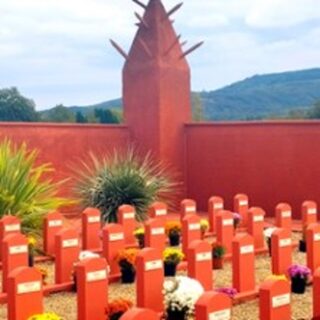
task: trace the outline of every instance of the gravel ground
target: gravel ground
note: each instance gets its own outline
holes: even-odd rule
[[[45,311],[53,311],[62,316],[64,320],[76,320],[76,295],[73,293],[62,293],[55,294],[45,298]],[[310,287],[304,295],[292,295],[292,320],[309,320],[313,317],[311,315],[312,309],[312,291]],[[255,320],[259,319],[258,312],[258,299],[246,303],[234,306],[232,320]],[[135,302],[135,285],[123,285],[116,283],[109,285],[109,300],[120,298],[125,298]],[[255,261],[256,273],[256,279],[257,285],[264,281],[271,273],[270,258],[267,256],[258,256]],[[223,270],[218,270],[214,271],[213,282],[215,287],[222,287],[231,286],[232,276],[231,264],[226,262]],[[295,263],[306,264],[306,255],[294,250],[293,259]],[[43,263],[38,266],[46,267],[49,271],[48,282],[53,284],[54,272],[53,263]],[[0,306],[0,319],[6,319],[6,306]],[[296,240],[301,236],[293,233],[293,238]],[[179,273],[184,274],[184,272]]]

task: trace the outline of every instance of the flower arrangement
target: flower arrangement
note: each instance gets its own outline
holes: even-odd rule
[[[47,285],[47,280],[49,273],[47,268],[43,267],[36,266],[36,268],[40,273],[42,275],[42,279],[43,285]]]
[[[167,312],[167,319],[171,319],[176,320],[183,319],[187,316],[191,316],[194,314],[194,310],[195,304],[201,295],[203,294],[204,290],[200,283],[196,280],[188,277],[182,276],[177,276],[177,277],[165,280],[164,285],[164,302],[165,308]]]
[[[132,308],[133,304],[131,301],[124,299],[117,299],[108,303],[107,310],[106,308],[107,318],[109,320],[119,320],[124,313],[131,308]]]
[[[49,312],[51,313],[46,313],[34,315],[28,318],[28,320],[62,320],[62,318],[56,314]]]
[[[235,229],[237,229],[237,228],[239,225],[242,219],[241,215],[238,213],[233,213],[233,224]]]
[[[29,267],[33,267],[34,265],[34,260],[36,249],[36,247],[37,241],[35,237],[31,235],[30,234],[27,238],[28,244],[28,253]]]
[[[134,232],[134,235],[137,240],[138,240],[139,246],[141,249],[144,248],[145,233],[145,229],[142,227],[137,228]]]
[[[221,287],[223,288],[216,289],[216,292],[222,293],[228,295],[232,300],[238,293],[238,292],[235,288],[227,287]]]
[[[226,253],[226,249],[223,245],[218,242],[212,244],[212,254],[214,259],[219,259],[223,258]]]
[[[182,226],[180,221],[168,221],[165,226],[166,235],[169,237],[170,245],[173,246],[178,246],[180,243],[180,238]]]
[[[307,282],[309,277],[311,273],[311,271],[308,267],[301,265],[300,265],[294,264],[296,265],[291,265],[288,269],[288,273],[291,279],[291,291],[298,294],[303,294],[305,291]]]
[[[180,249],[170,248],[166,248],[163,252],[163,259],[165,263],[177,265],[178,264],[184,259],[184,255],[182,251]]]
[[[139,250],[134,248],[130,248],[128,249],[120,250],[118,253],[117,258],[116,258],[120,268],[121,274],[121,278],[123,283],[130,283],[134,282],[135,276],[135,263],[137,254]]]
[[[207,219],[201,219],[200,222],[200,228],[202,236],[203,238],[205,234],[208,231],[209,227],[209,223]]]

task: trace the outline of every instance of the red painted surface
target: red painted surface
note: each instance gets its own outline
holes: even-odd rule
[[[316,270],[316,271],[313,278],[313,320],[320,320],[320,303],[319,299],[320,293],[320,268]]]
[[[212,196],[208,201],[208,215],[210,226],[210,230],[211,232],[215,232],[216,218],[216,216],[219,211],[224,209],[224,202],[223,198],[216,196]]]
[[[304,201],[301,208],[302,219],[303,227],[305,228],[310,224],[317,223],[317,214],[318,212],[317,207],[317,203],[313,201]]]
[[[247,195],[245,194],[236,194],[234,198],[234,211],[235,213],[239,213],[241,217],[240,226],[246,227],[247,226],[249,203],[249,199]]]
[[[137,308],[133,308],[129,310],[121,317],[121,320],[159,320],[160,318],[160,317],[157,313],[153,311],[148,309]]]
[[[265,247],[265,241],[263,232],[264,228],[264,219],[265,213],[263,209],[256,207],[254,207],[249,209],[248,214],[248,233],[253,237],[254,241],[255,249],[260,249]]]
[[[95,208],[86,208],[82,213],[82,246],[83,250],[94,250],[101,249],[101,243],[99,235],[100,235],[101,227],[101,211]]]
[[[287,229],[291,231],[292,229],[292,209],[290,205],[286,203],[281,203],[277,205],[275,210],[276,226],[279,228],[283,228]]]
[[[320,248],[320,224],[315,223],[309,225],[306,230],[306,236],[307,258],[307,264],[313,274],[320,266],[320,254],[319,256]]]
[[[134,234],[135,229],[137,225],[135,218],[135,209],[133,206],[129,205],[123,205],[118,208],[118,210],[117,215],[119,224],[121,224],[123,228],[125,236],[125,243],[131,245],[135,244],[136,240]]]
[[[200,225],[200,218],[198,215],[194,214],[187,214],[182,220],[182,250],[187,257],[188,253],[188,249],[190,244],[195,240],[200,240],[201,236]]]
[[[145,224],[145,246],[147,247],[154,248],[158,250],[162,253],[166,246],[166,237],[167,239],[165,232],[165,224],[163,219],[156,218],[154,219],[149,219]]]
[[[44,250],[46,254],[46,255],[53,256],[55,252],[55,235],[62,230],[63,226],[63,215],[59,212],[51,212],[44,217],[43,224],[43,232]]]
[[[232,247],[232,240],[234,236],[233,214],[230,211],[222,210],[217,214],[216,219],[216,227],[217,241],[222,245],[225,247],[227,253],[231,253]]]

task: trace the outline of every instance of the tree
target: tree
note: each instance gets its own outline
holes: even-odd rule
[[[88,120],[86,116],[81,113],[83,112],[77,111],[76,114],[76,123],[88,123]]]
[[[0,121],[24,121],[28,122],[37,121],[38,117],[37,113],[35,109],[35,105],[34,101],[27,98],[21,95],[17,88],[13,87],[12,88],[0,89]]]
[[[199,122],[204,120],[203,109],[203,107],[200,95],[198,93],[194,93],[193,95],[192,93],[192,116],[193,120]]]
[[[110,124],[115,123],[119,123],[119,119],[118,118],[111,110],[107,109],[95,109],[94,113],[95,113],[96,118],[98,118],[100,123],[104,123],[105,124],[109,123]]]
[[[320,119],[320,101],[318,101],[318,103],[317,101],[309,111],[307,115],[308,118],[311,119]]]
[[[42,120],[46,122],[50,122],[67,123],[74,123],[75,121],[75,114],[69,109],[61,104],[56,106],[50,110],[42,114]]]

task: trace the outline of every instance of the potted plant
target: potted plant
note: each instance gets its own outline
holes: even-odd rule
[[[302,237],[301,241],[300,239],[299,242],[299,251],[302,252],[306,252],[306,232],[307,226],[303,226]]]
[[[29,267],[33,267],[34,265],[34,261],[36,248],[36,244],[37,242],[35,237],[30,235],[27,239],[28,243],[28,263]]]
[[[227,287],[224,287],[216,289],[216,292],[222,293],[228,295],[231,299],[235,299],[234,298],[238,293],[238,292],[235,288]]]
[[[175,276],[176,274],[176,269],[178,264],[184,259],[184,255],[180,249],[172,248],[166,248],[163,252],[164,268],[165,276]]]
[[[290,266],[288,270],[288,273],[291,279],[291,291],[294,293],[301,294],[305,293],[307,282],[309,277],[311,273],[311,270],[307,267],[300,265],[295,264],[295,265]]]
[[[219,243],[213,243],[212,246],[212,253],[213,265],[213,269],[222,269],[223,267],[223,259],[225,255],[226,251],[226,248],[222,245]]]
[[[233,224],[235,232],[236,232],[236,230],[240,224],[240,223],[242,219],[241,215],[238,213],[233,213]]]
[[[36,268],[40,273],[42,277],[42,281],[43,285],[47,285],[48,283],[47,284],[47,279],[49,274],[48,269],[44,267],[40,267],[36,266]]]
[[[271,240],[272,234],[277,228],[273,227],[269,227],[264,230],[264,234],[268,248],[269,252],[270,257],[272,254]]]
[[[131,301],[125,299],[119,298],[121,299],[112,300],[114,301],[109,302],[106,310],[107,316],[107,320],[119,320],[123,314],[131,308],[132,308],[133,304]]]
[[[201,219],[200,222],[201,238],[204,239],[206,231],[207,232],[209,228],[209,223],[207,219]]]
[[[179,246],[180,242],[181,230],[181,223],[178,221],[167,221],[165,228],[167,237],[168,235],[170,246]]]
[[[141,227],[137,228],[134,232],[134,235],[138,242],[139,248],[142,249],[144,248],[145,244],[145,231],[143,227]]]
[[[200,283],[196,280],[188,277],[182,276],[178,276],[174,278],[166,279],[164,283],[164,302],[166,314],[168,320],[185,320],[189,317],[194,315],[194,310],[195,304],[201,295],[203,294],[204,290]]]
[[[119,251],[117,258],[117,261],[119,265],[121,273],[121,279],[122,283],[133,283],[135,279],[136,270],[135,269],[135,264],[136,258],[138,251],[138,249],[132,248],[128,248],[130,249],[126,249]]]

